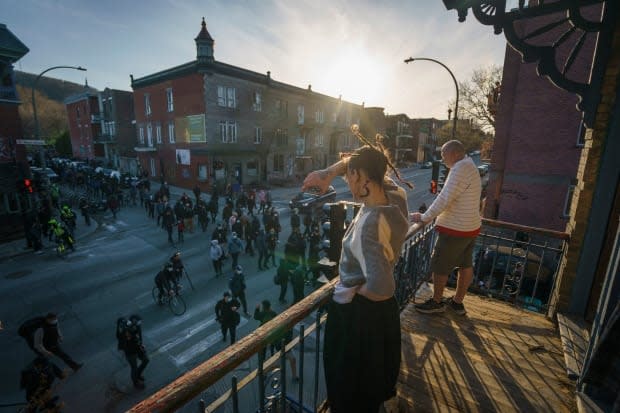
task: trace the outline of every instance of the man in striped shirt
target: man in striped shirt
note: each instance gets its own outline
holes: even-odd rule
[[[423,313],[433,313],[444,312],[446,307],[461,315],[466,312],[462,302],[473,277],[473,249],[481,224],[480,212],[481,181],[477,168],[472,159],[466,156],[463,144],[457,140],[450,140],[442,146],[441,155],[446,166],[450,168],[450,172],[441,191],[435,200],[424,213],[411,213],[412,222],[429,222],[436,218],[436,228],[438,236],[431,258],[431,269],[433,277],[434,291],[433,297],[423,303],[415,305],[416,310]],[[457,289],[455,295],[444,302],[443,295],[449,274],[458,267]]]

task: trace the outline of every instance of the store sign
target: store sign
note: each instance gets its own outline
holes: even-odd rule
[[[16,142],[16,144],[25,145],[37,145],[41,146],[46,145],[46,144],[44,140],[26,139],[17,139]]]

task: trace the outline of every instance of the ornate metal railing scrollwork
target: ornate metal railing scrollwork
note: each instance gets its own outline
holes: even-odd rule
[[[578,110],[584,111],[584,121],[588,127],[592,127],[596,108],[600,100],[600,76],[607,58],[611,40],[611,31],[615,23],[618,7],[617,0],[567,0],[549,1],[539,0],[537,4],[529,4],[524,0],[519,0],[517,8],[506,10],[506,0],[443,0],[447,10],[457,10],[460,22],[465,21],[469,8],[480,23],[494,27],[495,35],[504,32],[508,42],[522,57],[525,63],[536,63],[539,75],[548,77],[556,86],[579,96]],[[572,69],[582,53],[590,54],[593,50],[585,44],[596,44],[594,58],[587,56],[592,63],[592,70],[575,78]],[[556,15],[557,19],[543,23],[537,27],[529,26],[527,31],[519,23],[533,18]],[[602,13],[593,20],[583,14],[587,7],[602,4]],[[554,39],[542,44],[535,44],[536,39],[553,34]],[[571,42],[570,52],[559,55],[558,51],[566,46]],[[591,36],[594,41],[586,43]]]

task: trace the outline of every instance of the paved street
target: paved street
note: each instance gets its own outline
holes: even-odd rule
[[[0,316],[5,328],[0,333],[0,362],[3,367],[0,379],[0,404],[24,401],[24,395],[19,388],[19,371],[34,358],[24,340],[16,334],[17,326],[26,319],[52,311],[58,312],[64,338],[63,347],[76,361],[86,363],[78,373],[71,373],[56,389],[66,404],[65,412],[104,411],[122,411],[224,348],[214,311],[215,304],[227,287],[228,275],[232,274],[230,260],[224,263],[225,277],[215,278],[208,254],[208,246],[213,228],[212,223],[206,232],[186,233],[185,243],[177,245],[196,291],[191,290],[187,280],[183,281],[187,312],[176,318],[167,307],[155,306],[151,293],[154,276],[176,249],[168,244],[166,232],[155,225],[140,207],[123,208],[116,220],[106,215],[100,228],[87,230],[78,227],[77,251],[62,259],[56,257],[48,242],[45,254],[35,255],[31,253],[7,254],[7,248],[0,246],[0,260],[2,274]],[[121,352],[116,350],[115,325],[117,317],[135,314],[142,316],[145,342],[151,360],[145,372],[146,389],[141,391],[132,389],[129,368]],[[284,309],[277,301],[279,287],[273,284],[273,270],[257,272],[256,258],[242,255],[239,262],[245,269],[249,313],[262,299],[270,299],[278,313]],[[403,178],[413,181],[417,188],[408,192],[410,210],[416,210],[423,201],[429,206],[433,197],[428,191],[430,169],[408,169],[403,171]],[[290,233],[288,203],[296,188],[273,189],[274,203],[281,213],[280,218],[283,229],[280,239],[282,246]],[[243,315],[237,331],[238,338],[246,335],[258,326],[258,322]],[[344,180],[335,182],[339,200],[347,198]],[[175,201],[181,191],[173,187],[172,197]],[[245,363],[240,370],[256,368]],[[59,360],[55,360],[63,368],[67,367]],[[289,302],[293,296],[289,287]]]

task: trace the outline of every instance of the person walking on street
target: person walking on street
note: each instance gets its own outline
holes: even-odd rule
[[[292,273],[290,279],[292,287],[293,293],[293,305],[301,301],[304,297],[305,275],[304,266],[298,265]]]
[[[177,223],[177,237],[178,243],[184,243],[184,233],[185,227],[184,220],[179,219]]]
[[[60,343],[64,340],[58,325],[58,316],[54,313],[49,313],[44,317],[39,317],[29,320],[20,327],[19,334],[25,337],[29,346],[36,354],[49,358],[55,355],[64,361],[70,367],[77,372],[83,365],[83,363],[78,363],[60,347]]]
[[[254,319],[260,322],[259,327],[263,325],[277,316],[277,313],[271,308],[271,304],[269,300],[263,300],[262,303],[257,305],[254,312]],[[283,345],[287,345],[292,339],[292,328],[283,334],[279,334],[270,345],[270,353],[272,357],[276,351],[280,351]],[[293,382],[299,382],[299,377],[297,376],[296,359],[290,350],[286,352],[286,358],[288,359],[291,369],[292,378]],[[262,348],[262,357],[265,361],[266,352],[266,348]]]
[[[174,241],[172,237],[173,228],[175,223],[175,216],[172,207],[169,204],[164,211],[163,220],[163,224],[168,234],[168,242],[174,245]]]
[[[229,281],[229,288],[233,298],[238,299],[241,303],[245,315],[249,315],[247,311],[247,303],[245,293],[246,288],[245,279],[243,272],[243,268],[239,265],[237,265],[233,274],[233,275]]]
[[[282,305],[287,303],[286,298],[286,293],[288,288],[288,284],[290,276],[289,264],[286,259],[280,259],[280,263],[277,269],[276,278],[280,287],[279,301]]]
[[[387,176],[388,167],[398,180],[411,188],[412,185],[402,180],[398,172],[390,161],[386,148],[382,146],[378,138],[375,144],[360,134],[356,124],[350,129],[365,145],[326,169],[310,173],[304,181],[302,190],[317,186],[323,194],[335,177],[344,175],[353,198],[362,205],[342,239],[342,251],[339,262],[339,278],[328,306],[323,353],[327,398],[332,413],[351,412],[377,412],[388,403],[392,409],[401,362],[400,311],[395,297],[394,268],[409,228],[406,192]]]
[[[230,333],[230,344],[232,345],[236,340],[236,327],[240,321],[240,316],[238,313],[239,303],[236,299],[232,298],[230,293],[227,291],[223,293],[223,298],[217,302],[215,309],[216,319],[220,324],[224,342],[226,341],[227,333]]]
[[[216,278],[222,275],[222,267],[223,251],[217,239],[211,241],[210,255],[215,272]]]
[[[118,349],[124,352],[128,363],[131,369],[131,378],[135,388],[141,389],[145,389],[144,378],[142,374],[149,362],[143,342],[141,325],[142,321],[140,317],[136,315],[132,315],[127,321],[123,317],[117,321],[117,329]],[[140,365],[137,364],[140,359]]]
[[[466,155],[463,144],[457,140],[451,140],[443,145],[441,151],[442,159],[450,171],[441,192],[424,213],[416,212],[411,214],[411,220],[416,223],[427,223],[436,218],[435,226],[438,236],[431,258],[431,269],[433,280],[433,296],[425,302],[414,306],[416,310],[422,313],[433,313],[444,312],[446,307],[463,316],[466,312],[462,302],[473,277],[473,250],[481,225],[480,208],[481,184],[480,176],[474,161]],[[444,303],[443,294],[449,275],[455,267],[458,268],[456,294]]]
[[[276,266],[275,259],[275,250],[277,246],[278,242],[278,236],[275,229],[271,228],[266,238],[267,254],[266,261],[267,263],[271,257],[272,265],[274,267]]]
[[[26,399],[28,403],[27,412],[52,412],[59,411],[63,404],[58,402],[58,396],[54,396],[52,392],[53,384],[56,378],[64,379],[65,375],[61,369],[47,358],[39,355],[21,373],[20,385],[26,392]]]
[[[238,259],[239,255],[243,250],[243,244],[240,238],[238,237],[236,232],[233,232],[230,240],[228,244],[228,251],[233,259],[231,264],[233,272],[238,265]]]
[[[258,253],[258,270],[261,271],[265,269],[269,269],[267,262],[267,247],[265,230],[261,227],[258,231],[256,238],[256,246]]]

